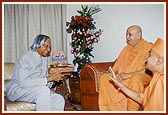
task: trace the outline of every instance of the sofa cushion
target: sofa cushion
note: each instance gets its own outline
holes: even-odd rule
[[[11,79],[11,76],[13,72],[14,68],[14,63],[4,63],[4,80],[9,79]]]
[[[4,63],[4,91],[6,91],[6,87],[5,89],[6,84],[10,81],[14,68],[14,63]]]
[[[7,98],[8,97],[4,96],[4,101],[6,105],[5,104],[7,111],[35,111],[36,109],[36,108],[35,104],[27,102],[14,102],[7,100]]]

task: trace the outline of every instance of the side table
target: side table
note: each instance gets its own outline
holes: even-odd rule
[[[80,77],[79,77],[77,72],[72,72],[72,77],[69,77],[69,81],[71,94],[71,98],[72,98],[71,102],[74,103],[80,104],[81,103],[80,94]]]
[[[58,71],[61,71],[64,76],[62,79],[63,80],[57,81],[53,81],[54,85],[53,83],[51,90],[55,91],[57,93],[62,95],[65,99],[69,98],[68,96],[70,95],[68,95],[70,92],[69,86],[70,88],[68,81],[69,83],[69,78],[71,77],[73,72],[74,72],[74,67],[72,66],[62,66],[50,65],[49,72],[49,74],[52,74]]]

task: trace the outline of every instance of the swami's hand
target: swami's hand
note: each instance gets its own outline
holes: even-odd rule
[[[140,94],[139,93],[129,89],[130,88],[127,88],[123,83],[122,85],[122,81],[121,83],[117,78],[116,74],[114,72],[110,66],[109,68],[109,72],[110,70],[111,75],[109,76],[114,83],[118,88],[118,90],[122,90],[126,95],[136,101],[140,104],[142,104],[142,99],[141,101]]]
[[[118,73],[116,74],[118,75],[116,75],[111,67],[110,65],[109,70],[111,74],[110,76],[109,76],[111,80],[115,83],[116,86],[120,88],[121,87],[123,87],[122,81]]]
[[[118,81],[122,83],[121,73],[120,75],[117,70],[116,74],[111,67],[110,65],[109,70],[111,74],[111,77],[109,78],[113,77]]]

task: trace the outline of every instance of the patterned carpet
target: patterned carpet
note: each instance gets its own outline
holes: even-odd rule
[[[65,80],[58,82],[55,83],[56,87],[57,85],[56,89],[54,85],[53,88],[50,89],[52,90],[58,94],[61,94],[65,99],[65,111],[82,111],[82,108],[79,101],[76,100],[77,97],[76,97],[73,99],[72,100],[73,96],[72,98],[71,93],[68,93],[69,91],[66,86],[66,83]],[[76,103],[77,102],[79,103]]]

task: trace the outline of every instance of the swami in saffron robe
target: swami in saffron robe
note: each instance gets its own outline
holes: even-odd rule
[[[115,63],[112,70],[117,71],[120,73],[133,73],[131,77],[122,81],[127,87],[138,92],[143,93],[146,87],[149,83],[151,79],[151,78],[149,75],[141,73],[135,73],[138,71],[144,70],[145,68],[145,63],[153,44],[148,42],[143,39],[141,39],[138,44],[134,47],[128,45],[122,50]],[[106,73],[100,76],[99,93],[99,110],[104,111],[121,111],[134,110],[138,110],[140,107],[140,105],[136,102],[131,99],[126,97],[122,92],[118,91],[116,87],[111,83],[109,82],[110,78],[109,79],[109,74]]]
[[[144,109],[144,111],[163,111],[164,109],[164,73],[162,72],[155,74],[154,75],[150,83],[146,89],[145,89],[144,93],[141,93],[140,96],[142,100],[142,106]]]

